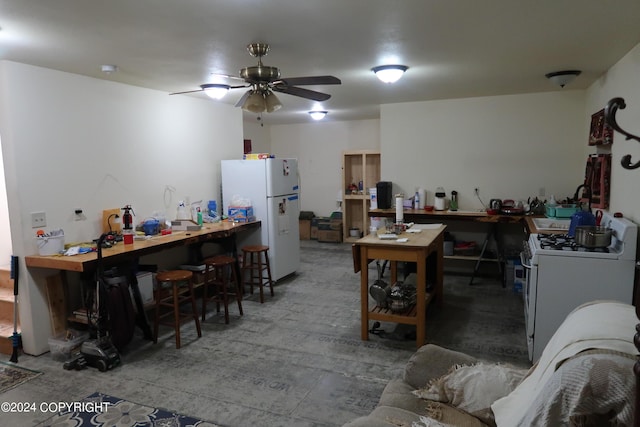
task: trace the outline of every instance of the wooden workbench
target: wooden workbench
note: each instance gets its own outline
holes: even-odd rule
[[[505,287],[502,265],[505,261],[499,233],[499,226],[502,224],[521,224],[524,228],[530,224],[524,220],[525,215],[490,215],[483,211],[432,211],[428,212],[424,210],[410,209],[404,209],[403,214],[405,223],[430,223],[444,221],[460,221],[471,224],[477,224],[477,226],[486,231],[485,237],[480,247],[480,253],[477,255],[461,255],[445,256],[446,259],[452,259],[474,261],[475,265],[470,279],[469,284],[472,285],[478,271],[482,262],[493,262],[497,263],[498,271],[498,275]],[[375,209],[368,212],[369,217],[395,218],[395,209]],[[495,241],[497,252],[497,258],[485,258],[485,253],[491,238]]]
[[[236,223],[224,221],[224,222],[204,224],[199,231],[177,231],[167,235],[154,236],[143,240],[134,240],[133,244],[126,245],[122,242],[116,243],[113,247],[102,249],[103,267],[109,267],[119,265],[131,265],[137,262],[140,257],[175,247],[187,247],[193,250],[191,263],[201,261],[200,249],[203,244],[209,242],[221,244],[227,252],[231,252],[236,258],[236,265],[237,277],[241,277],[239,265],[237,259],[236,234],[259,228],[262,222],[258,221],[247,223]],[[59,271],[61,288],[67,288],[66,272],[76,272],[84,274],[91,274],[95,272],[97,267],[97,252],[71,256],[57,255],[46,256],[34,255],[24,257],[27,268],[43,268]],[[145,338],[152,339],[151,331],[146,316],[144,307],[135,275],[131,274],[130,283],[134,298],[137,315],[136,322],[143,332]],[[58,312],[52,314],[52,318],[59,319],[55,322],[65,328],[66,306],[63,301],[58,307]]]
[[[445,225],[440,225],[436,228],[424,229],[419,233],[402,233],[399,238],[408,237],[408,242],[400,243],[394,240],[383,240],[378,238],[377,234],[370,234],[354,242],[354,266],[361,271],[361,336],[363,340],[368,340],[369,329],[368,324],[369,320],[374,320],[416,325],[416,344],[418,348],[426,343],[426,307],[434,298],[440,306],[443,300],[443,246]],[[416,263],[417,268],[416,287],[417,296],[415,305],[402,312],[396,313],[387,308],[376,306],[370,309],[368,291],[369,283],[368,264],[373,259],[387,260],[391,261],[391,283],[395,283],[397,279],[397,272],[396,263],[399,261]],[[427,292],[427,284],[431,290]]]
[[[179,231],[163,236],[155,236],[142,240],[135,240],[133,244],[125,245],[122,241],[110,248],[103,249],[102,254],[105,265],[112,265],[175,247],[192,245],[208,242],[215,242],[230,238],[241,232],[254,228],[260,227],[260,221],[245,223],[235,223],[224,221],[224,222],[204,224],[200,231]],[[35,267],[77,272],[93,271],[97,263],[97,255],[94,251],[90,253],[68,256],[59,255],[45,256],[34,255],[25,257],[26,267]]]

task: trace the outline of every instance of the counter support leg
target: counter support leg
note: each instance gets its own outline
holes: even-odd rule
[[[369,312],[368,295],[368,252],[365,246],[361,248],[361,272],[360,270],[361,277],[361,339],[367,341],[369,337],[368,334],[368,316]]]
[[[420,258],[420,262],[417,262],[417,270],[416,285],[417,283],[416,296],[416,345],[418,349],[425,344],[426,336],[426,255]]]
[[[469,285],[473,285],[473,281],[479,269],[481,263],[485,254],[487,246],[489,242],[492,237],[496,243],[497,255],[497,259],[499,274],[503,276],[502,272],[502,268],[501,249],[497,234],[497,223],[492,223],[489,227],[489,229],[484,240],[480,254],[477,260],[470,280]],[[503,280],[503,282],[503,288],[505,285]]]

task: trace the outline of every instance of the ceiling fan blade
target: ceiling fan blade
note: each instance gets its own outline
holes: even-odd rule
[[[219,77],[224,78],[238,80],[244,81],[244,79],[240,77],[236,76],[218,73],[211,73],[211,76]]]
[[[308,99],[316,101],[325,101],[329,99],[331,95],[307,89],[297,87],[293,86],[285,86],[275,85],[271,88],[277,92],[285,93],[290,95],[297,96]]]
[[[281,83],[287,86],[312,85],[324,85],[341,84],[341,80],[333,76],[327,75],[323,76],[314,76],[302,77],[282,78],[275,82],[276,85]]]
[[[245,92],[245,93],[238,101],[235,105],[235,107],[241,107],[245,102],[252,92],[252,90],[249,90]]]
[[[203,89],[197,89],[199,90],[195,90],[179,92],[170,93],[169,95],[184,94],[199,92],[203,91]]]

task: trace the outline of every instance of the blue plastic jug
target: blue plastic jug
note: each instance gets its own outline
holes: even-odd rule
[[[143,228],[145,235],[154,235],[158,234],[159,230],[159,221],[156,219],[147,219],[143,224]]]
[[[581,226],[595,226],[596,220],[594,215],[590,211],[580,210],[572,215],[569,229],[568,234],[569,237],[574,237],[575,233],[576,227]]]

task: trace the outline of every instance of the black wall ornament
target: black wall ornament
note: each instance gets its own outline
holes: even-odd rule
[[[623,98],[618,97],[610,100],[604,109],[605,121],[611,128],[625,136],[625,140],[633,139],[640,143],[640,137],[632,134],[622,129],[616,121],[616,117],[617,110],[626,108],[626,104]],[[640,161],[632,164],[631,161],[631,155],[627,154],[622,157],[621,162],[622,167],[629,170],[640,168]]]

